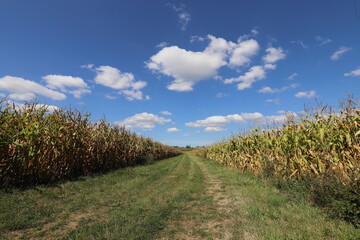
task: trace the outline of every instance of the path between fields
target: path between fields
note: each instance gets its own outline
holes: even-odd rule
[[[181,220],[178,225],[170,223],[165,230],[170,231],[176,231],[175,239],[189,240],[196,239],[233,239],[232,233],[228,230],[233,228],[231,226],[233,223],[233,209],[238,208],[243,204],[239,196],[231,195],[225,191],[225,187],[222,181],[219,180],[214,174],[210,173],[208,167],[196,157],[189,155],[187,155],[200,169],[204,177],[205,197],[209,199],[209,205],[198,205],[196,201],[191,203],[191,207],[189,208],[187,213],[183,213]],[[243,232],[243,239],[253,239],[253,237],[247,232]],[[174,239],[168,236],[159,239]]]
[[[282,194],[275,188],[250,175],[242,174],[216,163],[191,155],[185,154],[148,165],[126,168],[95,176],[89,176],[80,181],[70,181],[53,186],[39,186],[26,190],[15,190],[11,192],[0,192],[0,239],[114,239],[135,240],[156,239],[160,240],[219,239],[249,240],[254,239],[276,240],[281,239],[360,239],[360,232],[344,222],[330,219],[321,211],[298,199],[293,200]]]

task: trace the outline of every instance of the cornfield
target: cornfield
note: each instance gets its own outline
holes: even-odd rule
[[[333,112],[330,107],[324,107],[320,110],[306,114],[302,119],[295,121],[293,117],[289,117],[290,121],[279,127],[265,130],[253,129],[247,133],[236,136],[211,146],[196,150],[195,154],[240,170],[257,174],[271,174],[287,180],[306,180],[312,188],[318,188],[313,195],[324,205],[323,201],[329,201],[316,194],[327,194],[326,198],[331,198],[337,194],[329,205],[333,208],[337,208],[335,202],[341,202],[344,197],[348,198],[339,211],[343,211],[342,216],[360,226],[360,110],[357,105],[352,99],[348,99],[348,103],[337,113]]]
[[[296,123],[292,121],[288,122],[279,128],[266,130],[252,129],[250,133],[237,136],[232,136],[230,139],[199,150],[198,154],[204,157],[247,172],[259,173],[271,169],[276,174],[286,178],[299,178],[304,175],[314,175],[318,176],[328,173],[333,173],[344,185],[359,188],[360,180],[360,109],[356,107],[356,103],[352,102],[341,110],[340,114],[327,112],[325,107],[317,113],[309,114],[298,122]]]
[[[95,123],[90,121],[90,115],[84,115],[76,110],[55,109],[53,112],[49,112],[46,106],[34,103],[26,103],[21,107],[8,103],[4,98],[0,103],[0,187],[32,185],[52,182],[61,179],[68,179],[84,175],[123,167],[136,165],[180,154],[176,149],[137,135],[122,127],[114,126],[104,120]]]

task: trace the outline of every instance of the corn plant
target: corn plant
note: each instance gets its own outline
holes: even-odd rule
[[[270,170],[275,174],[286,178],[300,178],[304,176],[309,175],[320,177],[323,175],[330,174],[344,184],[352,189],[359,191],[360,183],[360,110],[355,102],[350,99],[349,104],[342,108],[339,113],[331,112],[327,106],[314,113],[309,113],[302,119],[295,123],[292,121],[288,122],[281,127],[266,130],[252,129],[249,133],[231,137],[230,139],[199,150],[197,154],[212,160],[249,172],[258,173]]]
[[[8,103],[4,98],[0,103],[0,186],[4,187],[28,185],[51,182],[61,179],[67,179],[98,172],[145,163],[180,154],[176,149],[137,135],[127,130],[123,127],[115,126],[103,120],[96,123],[90,121],[90,114],[83,115],[77,110],[56,109],[52,112],[48,111],[47,106],[35,103],[26,103],[21,107]]]

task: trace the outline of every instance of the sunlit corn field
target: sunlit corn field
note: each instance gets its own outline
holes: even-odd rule
[[[301,118],[297,120],[290,116],[288,122],[280,126],[266,129],[256,128],[246,133],[233,136],[229,139],[205,148],[197,150],[198,155],[240,170],[257,174],[271,174],[287,180],[306,180],[312,188],[322,188],[316,192],[332,195],[338,194],[336,202],[345,196],[349,200],[340,207],[335,204],[333,200],[327,200],[335,207],[343,208],[343,218],[350,213],[351,219],[359,224],[360,208],[360,110],[357,103],[349,98],[347,104],[343,105],[340,110],[335,112],[329,107],[325,107],[311,111]]]
[[[19,106],[12,104],[3,99],[0,103],[0,187],[29,185],[52,182],[61,179],[67,179],[103,171],[150,162],[180,154],[177,150],[131,132],[122,127],[115,126],[103,120],[96,122],[92,122],[88,114],[84,115],[76,110],[66,110],[59,108],[51,111],[44,105],[29,103]]]

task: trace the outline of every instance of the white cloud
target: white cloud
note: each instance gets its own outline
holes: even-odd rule
[[[298,73],[294,73],[288,77],[288,80],[294,80],[298,75]]]
[[[276,69],[276,65],[274,64],[265,64],[264,67],[265,69],[269,69],[273,70]]]
[[[258,54],[260,47],[257,41],[253,39],[245,39],[241,36],[237,43],[209,35],[206,37],[211,41],[204,50],[196,52],[182,49],[177,46],[171,46],[163,48],[156,54],[151,57],[146,63],[147,68],[156,73],[171,77],[172,81],[167,87],[168,89],[181,92],[192,91],[194,85],[200,81],[208,79],[222,79],[216,74],[221,67],[226,66],[233,68],[244,66],[249,64],[252,57]],[[259,65],[253,66],[245,73],[241,76],[233,78],[229,78],[224,81],[226,83],[240,82],[237,86],[239,90],[250,88],[253,83],[266,77],[266,71],[269,69],[273,70],[277,68],[274,63],[286,57],[286,55],[281,47],[275,48],[270,48],[266,49],[267,54],[263,58],[264,62],[263,66]],[[194,35],[190,41],[201,38]],[[253,35],[258,33],[254,30]]]
[[[107,99],[111,99],[112,100],[117,99],[117,97],[112,95],[106,94],[105,97]]]
[[[232,78],[228,79],[225,80],[224,83],[229,84],[235,82],[240,82],[237,86],[239,90],[244,90],[244,89],[252,87],[252,84],[255,82],[265,78],[266,76],[266,71],[265,71],[263,66],[254,66],[250,68],[250,70],[243,75],[236,78]]]
[[[169,43],[163,42],[160,43],[155,46],[158,48],[163,48],[169,45],[167,44]]]
[[[185,133],[182,135],[186,137],[192,135],[189,133]]]
[[[240,123],[244,123],[248,120],[252,120],[256,123],[264,124],[269,123],[281,123],[286,122],[289,118],[293,117],[297,117],[297,114],[293,112],[281,112],[280,111],[281,115],[275,115],[265,116],[260,113],[256,112],[257,113],[246,113],[223,116],[212,116],[207,118],[203,120],[198,120],[194,122],[185,123],[189,127],[203,127],[205,132],[214,132],[227,131],[223,127],[227,125],[232,122]]]
[[[332,61],[336,61],[337,60],[345,53],[351,50],[352,50],[352,48],[344,47],[340,47],[339,49],[332,54],[330,58]]]
[[[233,50],[229,62],[230,66],[242,66],[248,64],[251,60],[250,58],[258,53],[260,47],[257,41],[253,39],[252,39],[244,41],[240,41]]]
[[[164,115],[172,115],[172,113],[168,111],[161,111],[160,113]]]
[[[232,117],[234,120],[234,116],[233,115],[230,115],[226,116],[212,116],[207,118],[203,120],[198,120],[194,122],[191,122],[185,123],[186,126],[191,127],[210,127],[223,126],[229,124],[231,121],[229,116],[233,116]],[[236,122],[240,122],[242,123],[246,121],[240,116],[240,115],[236,114]]]
[[[49,75],[41,77],[43,78],[43,79],[47,84],[46,86],[51,89],[57,90],[56,89],[63,91],[62,92],[70,93],[73,94],[75,98],[79,98],[84,94],[91,93],[88,86],[82,78],[69,76],[57,75]]]
[[[197,41],[203,42],[206,38],[205,37],[201,37],[197,35],[193,35],[193,37],[192,35],[190,41],[191,43]]]
[[[258,92],[263,93],[279,93],[284,91],[288,89],[288,88],[289,87],[285,86],[281,88],[279,88],[263,87],[262,89],[258,90]]]
[[[308,49],[308,46],[304,44],[305,43],[301,40],[295,40],[297,41],[292,41],[292,43],[297,44],[299,44],[302,48],[307,49]]]
[[[261,113],[256,112],[254,113],[247,113],[237,114],[222,116],[211,116],[203,120],[198,120],[194,122],[191,122],[185,123],[186,126],[191,127],[217,127],[224,126],[232,122],[239,123],[245,123],[247,119],[248,120],[252,120],[260,118],[263,116]]]
[[[5,76],[2,78],[0,78],[0,90],[4,90],[10,93],[9,97],[18,100],[29,100],[33,99],[37,95],[41,95],[50,98],[54,100],[62,100],[66,99],[66,95],[60,92],[52,90],[33,81],[27,80],[22,78],[10,76]]]
[[[261,113],[257,112],[253,113],[242,113],[241,116],[246,120],[255,120],[263,117],[263,115]]]
[[[295,97],[300,98],[312,98],[316,97],[316,91],[312,90],[311,91],[299,92],[295,94]]]
[[[250,33],[251,34],[245,34],[241,36],[238,38],[238,42],[249,39],[250,37],[254,37],[259,34],[258,30],[254,29],[252,29]]]
[[[320,46],[327,44],[331,42],[332,42],[332,40],[328,38],[324,38],[318,35],[316,37],[315,35],[315,40],[320,43]]]
[[[96,83],[108,87],[115,89],[123,89],[131,87],[131,86],[135,79],[133,74],[131,73],[121,73],[119,69],[109,66],[101,66],[97,68],[96,67],[97,76],[96,74],[95,81]]]
[[[82,65],[79,67],[86,69],[92,70],[94,66],[94,64],[84,64],[86,65]]]
[[[125,96],[127,100],[131,101],[136,100],[142,100],[143,98],[143,93],[141,91],[135,90],[123,90],[119,92],[121,94]]]
[[[18,100],[28,101],[33,99],[37,96],[33,93],[29,93],[31,92],[27,93],[12,93],[7,96],[11,99]]]
[[[207,127],[203,130],[206,132],[212,133],[213,132],[218,132],[224,131],[228,130],[223,128],[217,127]]]
[[[119,69],[109,66],[101,66],[95,69],[97,74],[95,78],[95,82],[104,86],[119,90],[119,94],[124,95],[128,101],[137,100],[143,100],[143,94],[140,90],[146,86],[148,82],[142,81],[135,81],[135,76],[131,73],[122,73]],[[146,99],[148,100],[149,98],[147,95]]]
[[[360,67],[357,68],[359,69],[356,69],[348,73],[345,73],[344,76],[360,76]]]
[[[189,13],[185,11],[185,6],[184,4],[180,4],[182,5],[178,7],[174,4],[171,4],[169,3],[165,5],[172,7],[177,13],[178,11],[178,18],[181,30],[184,31],[186,30],[187,26],[191,19],[191,17]]]
[[[263,59],[265,63],[274,63],[280,60],[285,58],[286,56],[283,49],[281,47],[277,48],[276,48],[271,47],[266,49],[267,55],[264,56]]]
[[[298,84],[294,83],[289,86],[285,86],[281,88],[277,88],[265,87],[261,88],[263,89],[258,90],[258,92],[263,93],[278,93],[288,90],[290,88],[294,88],[298,87]]]
[[[210,43],[204,51],[200,52],[187,51],[176,46],[172,46],[164,48],[150,58],[150,61],[146,63],[147,67],[155,72],[174,78],[174,80],[166,87],[170,90],[179,91],[192,91],[195,84],[200,81],[211,78],[217,75],[217,70],[221,67],[227,64],[225,60],[227,52],[229,48],[229,43],[225,40],[221,38],[216,38],[210,35],[209,34]]]
[[[263,87],[262,89],[258,90],[258,92],[263,93],[273,93],[277,92],[276,89],[272,89],[271,87]]]
[[[128,128],[136,128],[144,130],[153,130],[155,127],[155,125],[167,123],[173,121],[170,119],[166,119],[162,117],[150,113],[144,112],[143,113],[137,114],[131,117],[129,117],[120,122],[116,122],[114,123],[120,126],[124,126]]]
[[[280,104],[280,99],[268,99],[264,101],[266,102],[278,104]]]
[[[175,127],[171,128],[168,128],[167,131],[169,133],[179,132],[180,130]]]
[[[221,98],[230,96],[230,94],[220,92],[216,94],[216,98]]]
[[[277,48],[275,48],[271,47],[266,49],[267,55],[266,54],[263,58],[264,63],[265,62],[264,66],[257,65],[252,67],[244,74],[236,78],[233,78],[225,79],[224,83],[227,84],[236,82],[240,82],[237,86],[238,90],[243,90],[249,88],[251,88],[253,83],[260,80],[264,79],[266,76],[266,70],[268,69],[272,69],[272,70],[276,68],[276,64],[272,64],[280,60],[285,58],[286,56],[282,48],[281,47]]]
[[[254,29],[252,29],[251,31],[251,35],[252,34],[255,36],[259,34],[258,30]]]

